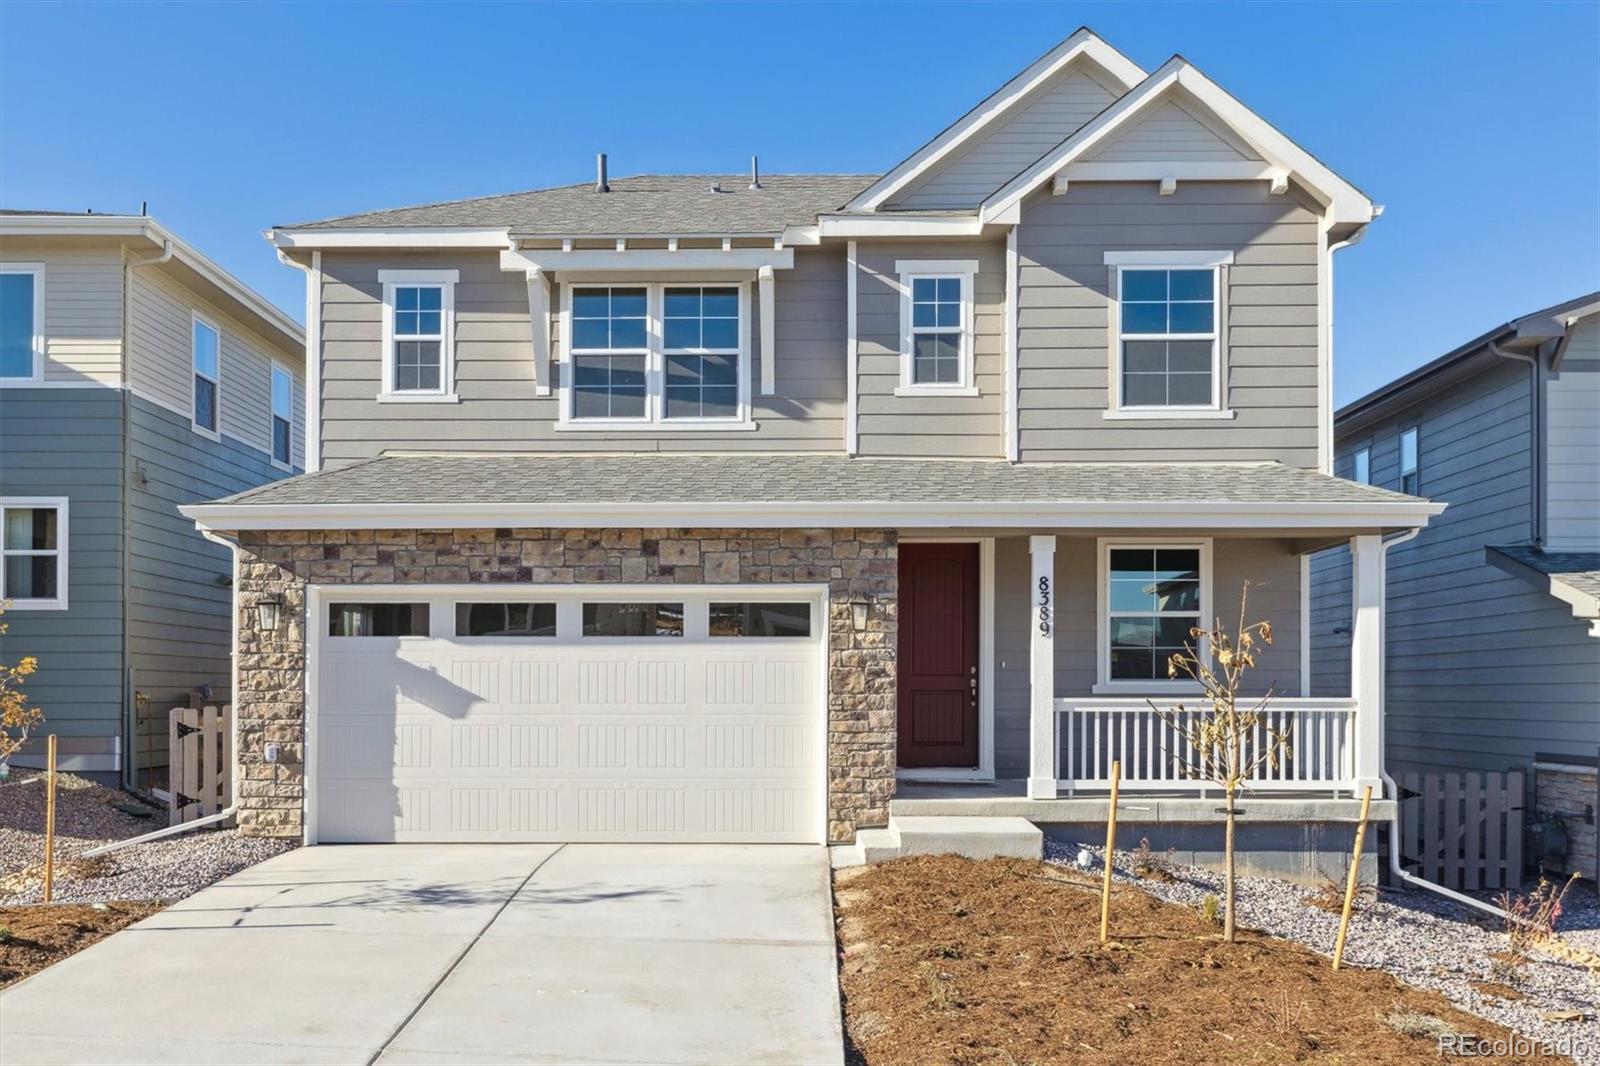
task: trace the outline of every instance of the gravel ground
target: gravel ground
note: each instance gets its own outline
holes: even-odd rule
[[[295,846],[290,842],[240,836],[235,830],[202,830],[136,846],[93,859],[77,859],[80,853],[100,845],[160,829],[165,823],[164,811],[144,820],[118,811],[111,804],[136,802],[135,797],[69,774],[57,774],[55,902],[92,903],[119,900],[177,900],[220,879]],[[44,810],[43,776],[22,773],[0,786],[0,906],[41,901]]]
[[[1539,1041],[1573,1040],[1573,1060],[1585,1066],[1600,1066],[1600,977],[1577,965],[1539,954],[1514,977],[1497,971],[1491,956],[1506,949],[1504,930],[1496,919],[1423,890],[1387,891],[1358,903],[1344,955],[1349,964],[1385,970],[1413,985],[1436,990],[1460,1008]],[[1237,883],[1240,924],[1298,942],[1331,957],[1339,917],[1308,902],[1318,892],[1275,879],[1244,877]],[[1220,892],[1221,875],[1174,864],[1175,881],[1163,882],[1134,878],[1130,853],[1119,851],[1114,858],[1117,876],[1169,903],[1198,907],[1206,896]],[[1600,905],[1593,891],[1581,885],[1573,887],[1558,928],[1566,942],[1600,953]],[[1046,842],[1046,860],[1076,867],[1080,849],[1089,852],[1099,870],[1103,847]],[[1509,1000],[1472,988],[1473,982],[1512,986],[1523,998]],[[1541,1011],[1583,1011],[1588,1018],[1580,1022],[1546,1021]]]

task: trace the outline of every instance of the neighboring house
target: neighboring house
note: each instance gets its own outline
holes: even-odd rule
[[[1387,585],[1385,763],[1393,771],[1524,771],[1535,804],[1568,814],[1574,868],[1594,877],[1595,766],[1600,750],[1600,293],[1592,293],[1506,322],[1339,410],[1336,417],[1336,473],[1350,480],[1448,502],[1448,511],[1417,538],[1392,550]],[[1335,549],[1314,560],[1312,693],[1342,693],[1349,685],[1349,556]]]
[[[62,768],[142,788],[164,787],[168,740],[167,711],[207,685],[220,700],[229,688],[231,561],[228,551],[204,539],[177,506],[256,486],[304,470],[304,332],[294,321],[149,217],[0,210],[0,505],[4,511],[4,565],[0,590],[10,631],[0,645],[7,660],[36,654],[41,666],[25,687],[57,739]],[[42,737],[14,762],[39,766]]]
[[[1034,821],[1093,821],[1092,806],[1057,793],[1103,789],[1112,756],[1122,758],[1130,786],[1195,797],[1166,820],[1212,820],[1216,805],[1178,774],[1143,701],[1193,692],[1167,677],[1166,658],[1203,619],[1232,615],[1248,578],[1253,612],[1277,627],[1255,684],[1273,683],[1306,742],[1272,788],[1316,795],[1312,820],[1351,818],[1350,790],[1379,782],[1378,594],[1383,535],[1424,525],[1441,505],[1331,476],[1330,259],[1377,215],[1369,199],[1177,56],[1151,73],[1080,30],[884,175],[635,176],[580,185],[281,226],[268,236],[309,282],[309,475],[184,511],[239,547],[242,823],[248,831],[331,840],[845,840],[916,810],[907,781],[971,786],[977,800],[1012,795]],[[1305,699],[1302,566],[1309,552],[1348,541],[1363,562],[1355,696]]]

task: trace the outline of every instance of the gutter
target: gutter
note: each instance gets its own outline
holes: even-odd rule
[[[1530,465],[1530,543],[1541,547],[1544,540],[1543,532],[1545,523],[1544,474],[1543,469],[1545,427],[1544,364],[1537,354],[1529,355],[1504,351],[1495,340],[1490,340],[1486,346],[1488,351],[1496,357],[1526,363],[1529,367],[1530,403],[1531,426],[1530,431],[1531,444]]]

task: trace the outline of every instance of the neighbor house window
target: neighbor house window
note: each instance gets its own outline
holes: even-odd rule
[[[740,295],[737,286],[714,287],[666,287],[663,294],[664,419],[731,419],[739,415]]]
[[[272,445],[272,459],[275,464],[286,469],[292,467],[292,447],[293,377],[291,372],[274,362],[271,369]]]
[[[42,264],[24,264],[0,264],[0,382],[42,380],[44,357],[43,318],[43,292],[44,268]]]
[[[1352,480],[1360,484],[1371,485],[1370,452],[1370,447],[1363,447],[1354,452],[1353,463]]]
[[[458,271],[428,271],[394,270],[378,272],[384,293],[383,326],[384,363],[382,400],[394,402],[454,402],[454,291]]]
[[[976,261],[896,261],[901,293],[902,371],[899,393],[947,392],[974,393],[973,356],[973,282],[979,266]]]
[[[1186,644],[1199,650],[1199,641],[1190,632],[1201,625],[1206,598],[1205,548],[1199,545],[1107,544],[1103,549],[1104,588],[1103,679],[1114,684],[1189,682],[1186,674],[1168,677],[1171,656],[1184,652]]]
[[[221,435],[218,430],[220,391],[220,332],[210,323],[196,315],[192,319],[193,419],[193,425],[196,430],[214,437]]]
[[[1104,255],[1113,272],[1114,314],[1113,384],[1116,411],[1137,415],[1190,411],[1221,411],[1221,312],[1222,272],[1232,255],[1223,252],[1175,253],[1122,252]]]
[[[1419,468],[1419,431],[1415,426],[1402,431],[1400,438],[1400,486],[1402,492],[1413,495],[1418,495],[1420,491]]]
[[[67,501],[63,498],[15,498],[0,498],[0,572],[0,601],[9,609],[65,609],[67,605]]]
[[[336,602],[329,605],[329,635],[333,637],[404,637],[429,635],[429,606],[425,603],[368,603]]]
[[[684,608],[681,602],[646,602],[608,603],[603,602],[582,604],[582,632],[584,637],[639,637],[682,636],[684,632]]]
[[[556,604],[548,603],[457,603],[456,608],[456,637],[553,637],[557,635]]]
[[[576,288],[571,299],[572,418],[578,419],[642,420],[647,418],[649,343],[649,293],[646,287]]]
[[[708,612],[708,631],[710,637],[809,637],[811,633],[811,605],[805,602],[711,602]]]

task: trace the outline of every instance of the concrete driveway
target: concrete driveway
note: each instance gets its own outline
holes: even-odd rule
[[[822,847],[655,845],[387,845],[315,847],[284,854],[240,873],[0,994],[0,1063],[840,1063],[842,1046],[826,853]]]

